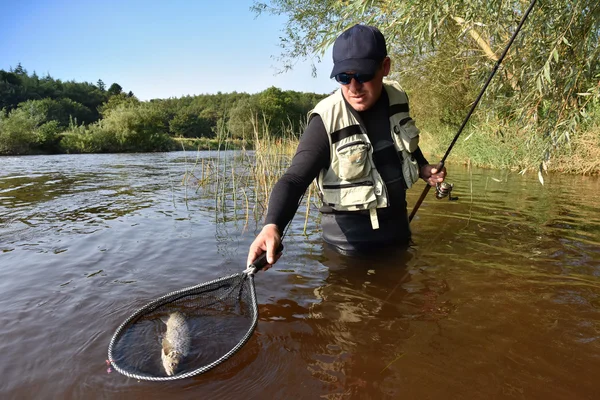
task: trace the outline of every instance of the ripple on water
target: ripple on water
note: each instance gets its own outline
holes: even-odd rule
[[[4,159],[0,187],[0,319],[3,331],[0,391],[9,398],[27,398],[32,387],[55,398],[189,398],[199,395],[214,398],[503,398],[507,397],[563,399],[594,398],[600,388],[595,371],[600,370],[600,314],[600,216],[595,198],[599,180],[549,175],[542,187],[533,176],[448,166],[459,201],[440,201],[427,197],[411,225],[415,246],[404,256],[387,261],[349,259],[333,255],[321,244],[318,217],[309,216],[306,235],[304,205],[287,235],[285,254],[276,266],[255,278],[261,318],[252,339],[233,357],[203,376],[159,385],[139,382],[106,371],[107,346],[116,327],[135,309],[164,293],[243,270],[249,244],[262,222],[245,221],[244,209],[228,210],[234,199],[200,198],[198,188],[181,186],[182,176],[195,160],[188,152],[159,154],[73,155]],[[415,203],[420,190],[408,191],[409,208]],[[199,158],[216,156],[199,152]]]

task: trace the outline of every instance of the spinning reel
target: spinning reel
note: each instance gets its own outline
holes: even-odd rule
[[[450,184],[444,181],[445,182],[437,183],[436,186],[436,198],[438,199],[442,199],[446,197],[448,197],[449,201],[453,201],[458,200],[458,197],[452,197],[451,194],[453,188],[453,184]]]

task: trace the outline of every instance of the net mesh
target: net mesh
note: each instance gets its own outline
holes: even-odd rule
[[[257,323],[258,314],[253,275],[242,272],[192,287],[172,292],[144,306],[126,320],[116,331],[110,343],[108,353],[109,361],[118,372],[135,379],[157,381],[187,378],[207,371],[229,358],[241,348],[250,337]],[[160,354],[176,349],[178,362],[171,376]]]

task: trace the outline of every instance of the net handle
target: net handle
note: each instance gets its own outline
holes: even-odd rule
[[[261,270],[268,264],[267,259],[267,252],[265,251],[251,264],[249,265],[247,270],[251,271],[249,272],[253,274]],[[277,249],[276,255],[281,253],[282,252],[284,247],[282,243],[281,242],[279,246]]]

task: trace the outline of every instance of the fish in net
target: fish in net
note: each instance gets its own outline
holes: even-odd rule
[[[267,263],[260,259],[244,271],[191,287],[169,293],[149,303],[135,312],[118,327],[109,345],[108,360],[115,370],[129,377],[141,380],[164,381],[191,377],[205,372],[226,360],[234,354],[247,342],[255,328],[258,320],[258,310],[254,285],[254,273]]]

